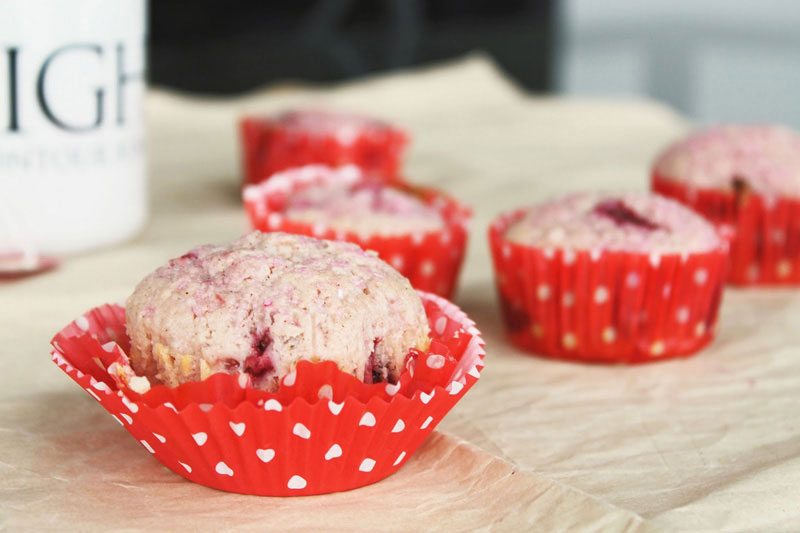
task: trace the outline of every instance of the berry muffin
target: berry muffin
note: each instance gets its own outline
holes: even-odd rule
[[[689,206],[712,222],[731,242],[730,282],[742,285],[800,284],[800,135],[782,126],[730,125],[712,128],[694,133],[669,147],[654,163],[652,185],[656,192],[675,199]]]
[[[485,346],[474,323],[455,305],[437,296],[412,290],[407,280],[378,258],[354,245],[280,233],[263,234],[255,232],[227,246],[201,246],[155,271],[141,282],[128,301],[128,308],[107,304],[88,310],[57,333],[52,340],[52,361],[96,401],[148,452],[171,471],[193,482],[221,490],[262,496],[304,496],[349,490],[374,483],[396,472],[408,461],[449,411],[480,378]]]
[[[429,327],[421,301],[406,279],[377,257],[351,244],[318,240],[296,235],[254,232],[227,246],[201,246],[170,262],[143,279],[127,301],[127,331],[131,342],[129,358],[134,372],[155,384],[171,386],[203,380],[215,373],[246,374],[255,388],[271,391],[277,390],[281,378],[293,371],[300,360],[336,362],[339,369],[369,383],[385,382],[396,383],[410,350],[425,350],[429,342]]]
[[[350,114],[319,110],[307,111],[289,111],[273,117],[245,117],[240,123],[241,140],[243,148],[244,184],[258,183],[285,169],[314,163],[337,166],[352,163],[362,168],[372,179],[391,180],[398,176],[404,149],[407,143],[407,136],[403,131],[386,123],[366,117]]]
[[[680,203],[654,195],[628,193],[616,195],[576,194],[503,215],[491,225],[489,235],[502,314],[512,341],[522,348],[553,357],[595,362],[636,363],[694,353],[711,340],[720,303],[728,246],[711,225]]]
[[[311,165],[281,172],[263,184],[246,188],[242,197],[254,228],[264,231],[282,231],[316,236],[321,238],[350,241],[375,252],[409,279],[415,288],[449,297],[454,291],[466,245],[467,233],[465,226],[470,216],[469,210],[437,191],[398,182],[382,183],[369,180],[361,169],[354,166],[334,168],[318,165]]]
[[[424,202],[410,191],[378,183],[359,180],[357,172],[346,172],[341,174],[353,179],[345,179],[301,190],[288,198],[284,214],[288,219],[313,226],[317,224],[329,228],[335,232],[352,233],[363,239],[378,236],[388,237],[415,233],[438,232],[444,229],[445,221],[438,209]]]

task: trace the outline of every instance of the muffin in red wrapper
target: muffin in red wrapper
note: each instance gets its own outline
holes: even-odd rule
[[[730,262],[728,280],[736,285],[800,285],[800,135],[786,128],[774,126],[721,126],[695,133],[669,147],[655,162],[652,174],[652,187],[654,191],[684,203],[708,219],[731,241]]]
[[[355,164],[364,170],[371,179],[392,180],[398,176],[404,150],[408,142],[407,136],[402,130],[380,121],[366,117],[329,111],[314,110],[310,111],[291,111],[272,117],[245,116],[240,122],[240,131],[245,185],[259,183],[275,173],[290,168],[314,163],[336,166],[347,164]]]
[[[331,358],[303,357],[281,375],[276,387],[246,366],[227,367],[200,380],[182,382],[175,387],[157,383],[169,375],[146,367],[140,376],[135,368],[148,360],[134,344],[140,342],[137,323],[162,324],[160,332],[175,350],[186,331],[175,331],[162,323],[172,312],[182,313],[186,310],[175,306],[181,291],[163,296],[165,309],[142,312],[135,299],[137,292],[148,295],[147,286],[171,284],[169,274],[198,259],[180,258],[148,277],[130,299],[132,317],[121,306],[107,305],[90,310],[59,332],[52,340],[54,362],[93,397],[160,462],[186,479],[218,489],[249,494],[279,496],[319,494],[347,490],[376,482],[398,470],[459,399],[478,380],[483,363],[483,342],[474,324],[456,306],[434,295],[418,292],[429,338],[426,350],[411,350],[395,381],[368,382],[341,365],[349,359],[347,354]],[[206,291],[226,293],[219,288],[242,269],[231,262],[214,282],[188,289],[201,329],[212,322],[215,310],[222,309],[227,317],[236,317],[235,308],[213,306],[198,296]],[[204,268],[213,268],[228,257],[228,250],[197,250]],[[355,284],[360,301],[381,301],[380,286],[369,281],[364,292]],[[226,347],[223,338],[233,333],[219,326],[206,341],[218,349]],[[293,316],[295,309],[281,308],[271,316],[271,328],[280,329],[281,317]],[[252,248],[237,254],[253,264],[262,260]],[[253,298],[249,290],[263,282],[257,279],[237,293],[243,298]],[[325,354],[324,328],[316,327],[321,354]],[[300,316],[312,316],[323,323],[327,318],[307,309]],[[251,304],[246,320],[258,315],[257,306]],[[345,329],[353,318],[338,317]],[[273,345],[281,344],[281,332],[275,333]],[[209,359],[207,350],[193,359]],[[274,360],[276,371],[280,371],[280,358]],[[274,273],[264,272],[267,282]],[[354,354],[361,348],[354,342]],[[278,347],[269,356],[276,358]]]
[[[617,195],[577,194],[502,215],[490,226],[489,237],[502,316],[512,342],[521,348],[546,356],[577,361],[634,364],[693,354],[712,340],[722,293],[727,257],[727,244],[705,220],[676,202],[656,196],[630,193]]]
[[[253,228],[266,232],[280,231],[356,243],[364,249],[372,250],[408,278],[415,288],[450,298],[455,290],[467,243],[467,225],[471,216],[470,210],[439,191],[402,182],[389,184],[372,182],[362,170],[354,166],[333,168],[316,164],[280,172],[265,183],[244,188],[243,199]]]

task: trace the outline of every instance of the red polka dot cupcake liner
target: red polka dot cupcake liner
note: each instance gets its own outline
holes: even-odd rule
[[[431,329],[432,344],[428,352],[412,354],[398,384],[366,384],[343,372],[333,362],[319,363],[301,362],[293,373],[284,378],[276,394],[250,388],[245,378],[218,373],[204,381],[175,387],[155,386],[144,394],[137,394],[119,380],[111,365],[126,365],[129,340],[125,331],[125,310],[122,306],[106,305],[90,310],[59,332],[52,340],[52,360],[91,396],[150,453],[167,468],[190,481],[221,490],[254,495],[277,496],[313,495],[348,490],[377,482],[400,469],[453,406],[479,379],[484,357],[483,341],[473,322],[458,307],[434,295],[421,293]]]
[[[769,198],[749,192],[723,191],[711,189],[696,189],[653,173],[652,180],[652,190],[683,203],[706,218],[719,229],[720,233],[730,240],[731,247],[728,281],[737,285],[800,285],[800,200],[788,198]]]
[[[323,184],[346,174],[361,180],[366,180],[365,174],[353,166],[335,168],[313,165],[281,173],[262,184],[246,187],[243,193],[243,200],[253,228],[265,232],[276,231],[299,234],[325,239],[352,242],[367,250],[375,251],[379,257],[391,265],[410,281],[414,288],[449,298],[454,294],[466,250],[468,234],[467,226],[471,218],[471,210],[439,191],[398,181],[391,186],[416,196],[439,211],[445,223],[443,228],[437,231],[422,232],[396,236],[373,236],[365,238],[351,232],[339,232],[323,225],[290,220],[284,215],[288,199],[294,193],[306,187]]]
[[[710,252],[679,255],[640,254],[611,251],[577,251],[541,249],[508,241],[504,236],[509,226],[524,216],[525,210],[500,216],[490,227],[489,238],[501,311],[511,341],[523,349],[554,358],[588,362],[635,364],[694,354],[712,340],[722,295],[727,259],[727,246]]]
[[[408,143],[408,136],[402,130],[386,125],[364,128],[351,137],[343,139],[333,133],[305,131],[286,127],[279,118],[259,117],[244,117],[239,124],[245,185],[258,183],[283,170],[308,164],[324,164],[334,166],[353,164],[363,169],[371,179],[394,180],[399,176],[404,150]]]

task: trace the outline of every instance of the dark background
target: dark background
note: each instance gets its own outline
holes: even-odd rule
[[[149,79],[151,84],[204,94],[234,94],[283,80],[325,82],[356,78],[371,73],[424,64],[461,56],[473,50],[484,50],[524,87],[536,91],[551,89],[551,56],[553,36],[553,2],[549,0],[337,0],[239,1],[199,0],[191,2],[175,0],[150,0]]]

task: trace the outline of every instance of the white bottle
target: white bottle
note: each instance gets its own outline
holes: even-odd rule
[[[117,242],[136,234],[146,219],[147,200],[143,110],[145,79],[146,0],[3,0],[0,4],[0,256],[19,253],[66,254]]]

